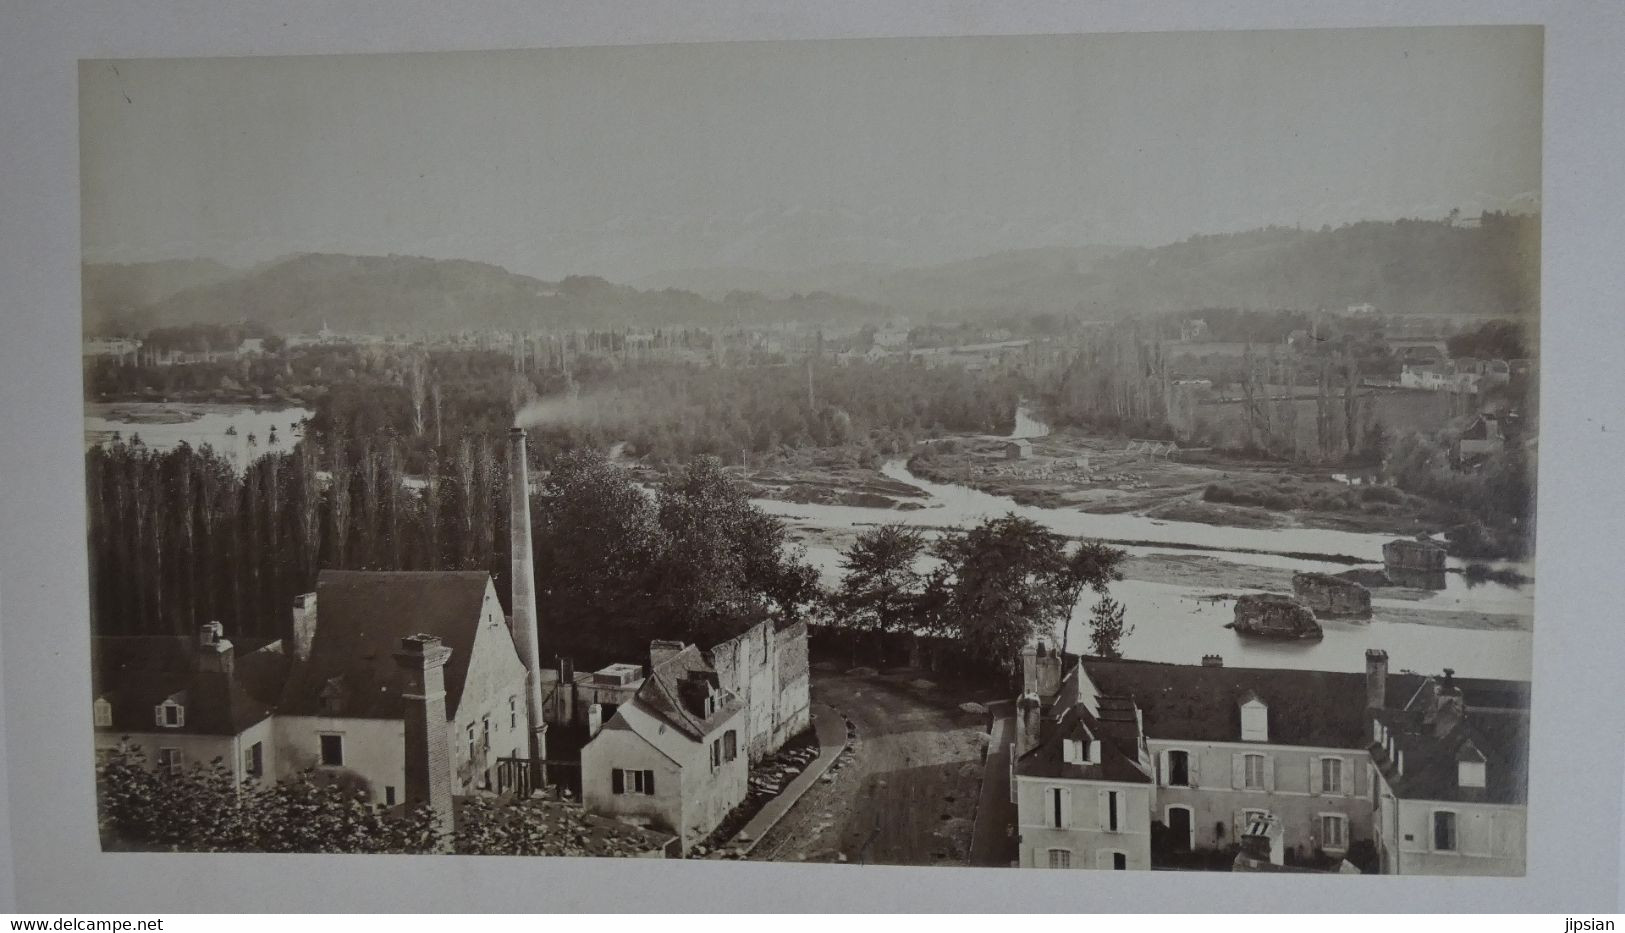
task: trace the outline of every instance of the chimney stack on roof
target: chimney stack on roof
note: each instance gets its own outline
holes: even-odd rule
[[[447,842],[453,826],[452,786],[453,766],[447,718],[444,668],[452,653],[435,635],[419,634],[402,638],[401,649],[393,656],[407,677],[401,695],[404,702],[405,750],[405,803],[408,809],[426,805],[434,811],[437,829]]]
[[[1462,692],[1453,681],[1454,669],[1444,668],[1443,681],[1435,686],[1433,706],[1427,718],[1431,722],[1433,734],[1440,737],[1447,735],[1466,719],[1466,707]]]
[[[679,640],[656,639],[650,642],[650,662],[651,670],[658,668],[684,650],[684,643]]]
[[[1202,662],[1202,667],[1223,667],[1223,663],[1222,656],[1215,654],[1203,655]]]
[[[291,633],[291,655],[298,660],[308,660],[317,625],[317,593],[311,592],[296,596],[293,603]]]
[[[1048,648],[1044,642],[1040,641],[1033,645],[1026,646],[1022,651],[1023,693],[1032,693],[1046,701],[1052,698],[1059,692],[1061,679],[1061,656],[1058,650]]]
[[[1381,709],[1386,707],[1386,681],[1388,673],[1388,656],[1385,650],[1369,648],[1366,652],[1367,709]]]
[[[509,470],[510,476],[510,503],[512,632],[516,648],[526,669],[525,695],[529,740],[528,755],[532,761],[545,760],[545,724],[541,696],[539,621],[536,607],[526,436],[524,429],[516,426],[510,432]]]
[[[210,621],[201,626],[198,634],[197,657],[197,667],[199,671],[220,673],[229,675],[234,672],[234,645],[224,637],[222,624],[217,621]]]

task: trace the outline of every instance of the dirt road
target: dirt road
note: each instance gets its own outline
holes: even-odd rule
[[[982,758],[987,739],[988,714],[963,712],[958,706],[966,697],[945,695],[923,671],[842,674],[814,670],[812,696],[842,713],[857,733],[848,759],[809,792],[752,853],[752,860],[807,861],[910,865],[965,864],[982,776]]]

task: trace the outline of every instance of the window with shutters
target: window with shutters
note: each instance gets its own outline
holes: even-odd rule
[[[168,700],[155,708],[155,717],[157,725],[166,728],[180,728],[184,726],[184,707],[172,700]]]
[[[1457,852],[1457,814],[1452,811],[1441,810],[1433,812],[1433,851]]]
[[[245,751],[244,760],[244,771],[248,776],[257,778],[263,775],[263,743],[255,742]]]
[[[510,721],[510,730],[515,730],[518,728],[517,723],[517,698],[511,695],[509,699]]]
[[[159,748],[157,759],[158,770],[162,773],[173,775],[179,775],[182,770],[182,756],[180,748]]]
[[[1068,849],[1060,848],[1053,848],[1048,850],[1049,869],[1070,869],[1072,852]]]
[[[722,762],[722,741],[720,737],[712,741],[710,748],[710,766],[713,771],[717,770],[720,766]]]
[[[1050,828],[1069,828],[1070,792],[1067,788],[1052,787],[1047,789],[1047,822]]]
[[[487,715],[482,718],[482,749],[488,751],[490,748],[490,717]]]
[[[728,730],[723,737],[723,744],[722,748],[723,758],[724,762],[731,762],[737,759],[737,732],[734,730]]]
[[[385,786],[385,802],[386,806],[395,806],[397,801],[395,786]]]
[[[1321,792],[1329,794],[1341,794],[1345,793],[1343,785],[1343,761],[1339,758],[1326,757],[1320,759],[1320,782]]]
[[[108,728],[112,726],[112,710],[110,702],[104,698],[100,698],[95,701],[94,708],[94,726],[102,728]]]
[[[1347,832],[1347,817],[1340,814],[1323,814],[1319,816],[1320,842],[1322,848],[1339,850],[1346,849],[1348,843]]]
[[[616,768],[612,772],[612,793],[619,794],[654,795],[655,783],[653,770],[623,769]]]
[[[1243,787],[1250,790],[1262,790],[1266,789],[1265,775],[1267,760],[1266,756],[1257,754],[1248,754],[1243,756]]]
[[[1190,786],[1190,754],[1183,750],[1171,750],[1166,753],[1166,776],[1165,783],[1170,786]]]
[[[1104,791],[1101,796],[1102,806],[1102,814],[1101,825],[1104,830],[1110,832],[1120,832],[1120,794],[1116,791]]]

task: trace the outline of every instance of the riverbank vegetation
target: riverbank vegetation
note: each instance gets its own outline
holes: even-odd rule
[[[1067,538],[1025,518],[1010,514],[964,529],[948,529],[929,542],[921,531],[894,524],[864,530],[842,553],[843,580],[830,599],[834,626],[873,637],[877,652],[897,634],[948,639],[964,653],[995,665],[1008,665],[1031,640],[1042,638],[1065,649],[1069,622],[1085,591],[1100,596],[1091,637],[1098,651],[1120,657],[1121,640],[1133,629],[1124,627],[1121,607],[1112,608],[1107,597],[1110,583],[1121,579],[1126,552],[1091,541],[1070,544]]]

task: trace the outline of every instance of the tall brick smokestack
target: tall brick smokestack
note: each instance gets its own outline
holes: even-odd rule
[[[452,653],[436,636],[421,634],[403,637],[400,650],[393,656],[406,675],[402,693],[405,734],[405,804],[410,810],[427,804],[434,812],[443,843],[448,843],[453,826],[452,763],[444,684],[444,667]]]
[[[545,756],[545,724],[541,697],[539,625],[536,605],[530,510],[526,434],[523,428],[516,426],[511,429],[509,458],[510,472],[511,595],[513,637],[522,662],[526,669],[526,709],[529,728],[529,755],[538,769]]]

